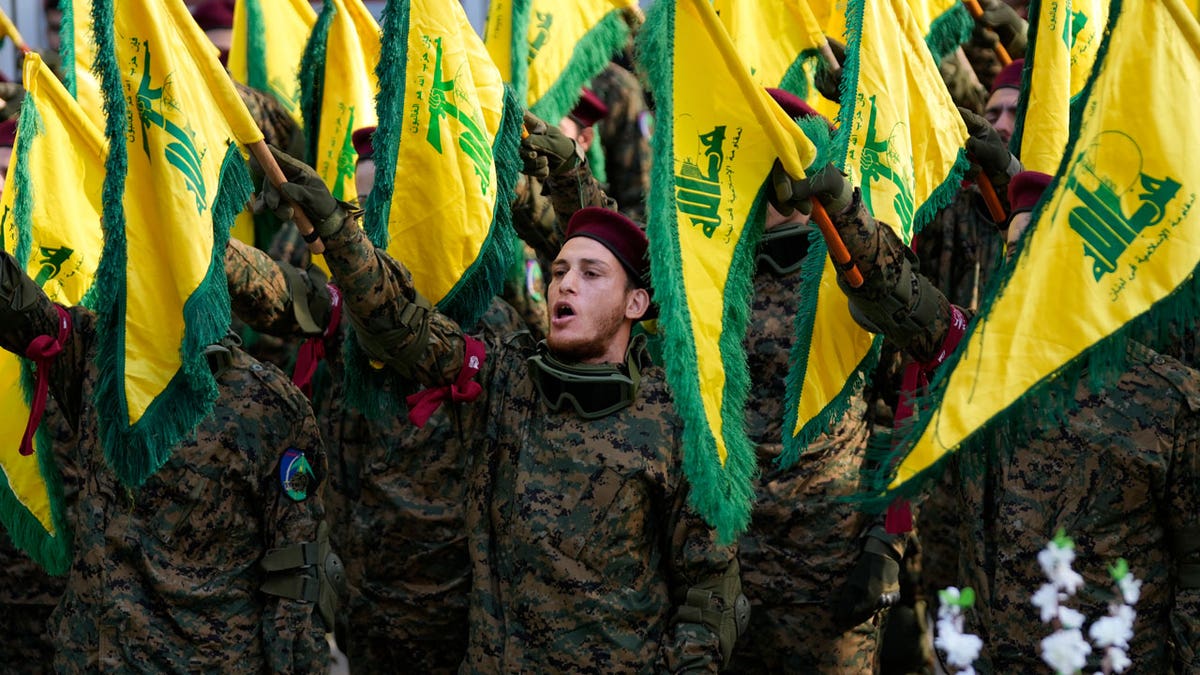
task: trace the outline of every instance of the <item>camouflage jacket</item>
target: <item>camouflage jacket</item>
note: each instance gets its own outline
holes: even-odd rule
[[[643,90],[637,78],[622,66],[611,63],[590,82],[590,88],[608,106],[608,115],[595,124],[596,139],[603,151],[605,170],[604,174],[609,186],[609,193],[615,200],[620,211],[635,221],[644,223],[646,219],[646,197],[649,192],[651,155],[648,131],[650,113],[647,108]]]
[[[295,501],[282,494],[278,461],[289,447],[304,452],[318,480],[326,470],[324,454],[310,408],[302,396],[276,369],[259,364],[234,347],[230,366],[217,376],[218,398],[191,438],[174,447],[171,459],[138,489],[125,488],[108,467],[99,443],[93,395],[98,373],[94,363],[95,315],[78,306],[68,310],[74,327],[51,372],[51,391],[77,432],[78,444],[65,446],[66,462],[76,467],[81,477],[79,494],[67,511],[76,550],[65,594],[53,617],[51,630],[59,648],[54,665],[59,672],[93,672],[100,669],[134,672],[312,672],[326,667],[329,656],[311,604],[268,596],[258,590],[265,578],[258,562],[269,549],[314,540],[323,511],[319,488],[311,486],[307,499]],[[25,276],[8,253],[0,255],[0,347],[20,353],[35,335],[55,335],[59,316],[50,300]]]
[[[536,392],[526,362],[533,345],[519,334],[505,340],[489,340],[483,370],[476,376],[484,390],[463,418],[464,432],[477,441],[470,461],[466,516],[473,574],[470,645],[464,670],[473,672],[602,671],[653,672],[694,668],[715,672],[720,661],[718,636],[705,625],[673,622],[674,608],[693,586],[724,577],[735,565],[733,549],[716,545],[714,533],[687,504],[688,490],[681,470],[680,427],[659,368],[646,367],[634,404],[600,420],[586,421],[571,412],[549,410]],[[326,240],[326,258],[362,330],[381,335],[407,324],[401,318],[415,298],[409,275],[401,265],[372,247],[359,228],[348,225]],[[455,381],[464,364],[465,338],[458,326],[434,311],[428,315],[429,334],[418,359],[406,366],[410,374],[428,387],[440,387]]]
[[[1140,673],[1195,672],[1200,666],[1200,580],[1197,576],[1197,543],[1200,539],[1200,374],[1174,359],[1131,342],[1128,369],[1110,386],[1096,390],[1085,373],[1073,391],[1055,390],[1054,397],[1075,399],[1063,423],[1030,429],[1026,442],[996,448],[981,469],[950,464],[941,488],[955,495],[958,540],[952,543],[962,584],[975,588],[978,600],[968,627],[984,639],[984,654],[975,665],[982,672],[1031,672],[1042,669],[1036,636],[1050,634],[1029,598],[1045,580],[1036,555],[1060,528],[1076,541],[1074,568],[1087,582],[1070,604],[1091,620],[1107,614],[1113,586],[1106,567],[1122,556],[1143,584],[1129,654]],[[888,227],[877,227],[856,196],[853,207],[834,220],[866,281],[860,291],[865,298],[881,291],[886,278],[893,278],[905,249]],[[927,361],[949,332],[949,304],[941,297],[939,319],[913,340],[908,350],[916,359]],[[1097,670],[1101,654],[1094,653],[1085,672]],[[940,517],[923,510],[921,519]]]
[[[545,273],[562,245],[566,222],[575,211],[588,206],[600,206],[615,210],[616,204],[604,191],[602,187],[592,174],[588,161],[584,157],[578,165],[559,176],[553,176],[542,182],[522,175],[517,185],[515,199],[512,205],[514,231],[536,252]]]
[[[960,190],[951,204],[937,213],[936,217],[915,237],[914,246],[921,265],[921,272],[954,304],[965,308],[976,309],[990,282],[1004,262],[1004,237],[993,222],[981,211],[982,205],[975,188]]]
[[[330,490],[326,493],[334,541],[345,562],[351,597],[346,617],[349,629],[345,648],[354,666],[371,672],[395,667],[394,663],[378,663],[364,645],[377,641],[392,641],[392,653],[405,653],[414,668],[418,641],[438,645],[438,663],[421,662],[421,668],[456,667],[465,657],[468,596],[470,577],[464,519],[465,479],[468,449],[461,431],[461,404],[444,404],[422,428],[411,423],[404,409],[378,419],[364,416],[346,401],[343,347],[349,322],[343,319],[325,343],[331,386],[317,397],[318,419],[330,458]],[[232,240],[226,252],[226,271],[233,309],[257,330],[281,337],[299,337],[303,334],[293,311],[294,300],[279,264],[258,250]],[[324,329],[331,318],[329,290],[320,275],[301,275],[313,320]],[[477,327],[482,333],[505,334],[519,328],[521,322],[512,309],[497,299]],[[394,378],[384,384],[400,399],[417,389]]]
[[[860,481],[870,428],[862,386],[853,393],[847,411],[830,429],[802,450],[796,465],[782,469],[777,465],[782,449],[789,357],[796,338],[795,317],[802,293],[800,271],[781,276],[762,268],[755,274],[753,304],[745,347],[753,383],[747,404],[746,431],[757,448],[760,469],[755,506],[749,530],[741,537],[739,554],[746,593],[753,601],[771,604],[824,604],[850,574],[862,549],[862,536],[875,520],[846,498],[861,491]]]

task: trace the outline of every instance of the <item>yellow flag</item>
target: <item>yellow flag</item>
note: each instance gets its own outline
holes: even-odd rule
[[[1026,169],[1051,174],[1057,171],[1069,133],[1073,70],[1069,44],[1071,36],[1072,18],[1069,2],[1034,0],[1029,8],[1030,24],[1024,87],[1027,94],[1022,102],[1011,146],[1019,149],[1019,156]]]
[[[1071,98],[1078,96],[1087,82],[1093,68],[1108,18],[1108,12],[1113,0],[1070,0],[1070,31],[1068,41],[1070,48],[1071,78]]]
[[[909,438],[910,450],[890,482],[893,489],[917,477],[954,450],[981,450],[997,440],[996,430],[1039,407],[1034,401],[1071,383],[1084,366],[1101,382],[1121,367],[1104,355],[1122,352],[1123,340],[1175,317],[1190,325],[1197,319],[1198,267],[1200,260],[1200,168],[1182,148],[1200,147],[1200,127],[1194,124],[1194,111],[1200,100],[1200,27],[1181,0],[1121,0],[1111,6],[1110,31],[1081,101],[1082,116],[1073,125],[1065,160],[1042,200],[997,293],[990,297],[935,386],[933,404],[927,407]],[[925,481],[913,481],[906,491]]]
[[[918,29],[933,55],[935,63],[941,60],[971,38],[976,23],[961,0],[909,0],[907,4],[911,10]]]
[[[485,32],[488,50],[494,62],[499,64],[503,78],[512,84],[532,112],[551,123],[556,123],[570,112],[579,100],[581,88],[605,67],[613,55],[622,48],[628,38],[629,30],[622,15],[624,10],[638,6],[636,0],[499,0],[491,4]]]
[[[516,177],[521,114],[519,103],[506,89],[500,74],[459,4],[436,0],[409,0],[394,6],[385,23],[384,48],[395,68],[384,80],[396,84],[380,93],[379,105],[380,124],[373,139],[376,161],[376,181],[364,226],[374,242],[404,262],[412,274],[415,287],[442,311],[467,326],[476,320],[499,287],[517,249],[509,209]]]
[[[962,150],[967,132],[934,63],[920,27],[905,0],[851,0],[847,10],[849,33],[843,78],[848,78],[840,113],[839,152],[851,181],[861,187],[863,202],[876,218],[894,228],[904,243],[954,196],[967,163]],[[820,277],[818,293],[807,296],[797,315],[798,338],[793,350],[786,423],[793,433],[785,439],[785,457],[793,458],[843,412],[847,399],[877,362],[878,340],[852,321],[845,295],[836,286],[836,269],[823,253],[823,245],[810,253],[801,273]]]
[[[713,6],[734,44],[743,63],[747,66],[754,81],[763,87],[781,88],[802,97],[808,93],[808,81],[803,67],[804,61],[817,57],[825,39],[822,27],[804,0],[788,0],[766,3],[755,0],[714,0]]]
[[[105,123],[103,111],[103,97],[99,83],[91,70],[95,57],[95,47],[92,39],[91,20],[91,4],[89,0],[62,0],[63,12],[60,30],[60,59],[63,66],[63,80],[69,92],[73,95],[96,128],[102,129]],[[66,64],[74,64],[73,68]]]
[[[335,197],[347,201],[355,201],[358,197],[354,179],[357,156],[351,140],[355,130],[377,126],[374,102],[378,87],[375,71],[379,58],[379,29],[360,0],[329,0],[325,4],[310,38],[301,73],[304,118],[310,146],[310,162]]]
[[[36,52],[25,56],[23,83],[27,91],[18,127],[18,136],[0,206],[0,245],[26,266],[26,270],[54,302],[69,306],[80,303],[93,283],[103,244],[100,223],[100,200],[104,172],[105,140]],[[35,456],[21,456],[19,450],[30,410],[22,380],[22,360],[7,351],[0,351],[0,406],[7,412],[0,416],[0,519],[16,543],[51,573],[64,573],[72,558],[63,510],[60,480],[51,447],[39,434],[34,437]]]
[[[190,432],[211,407],[217,391],[203,349],[223,337],[228,327],[229,309],[222,257],[230,226],[251,193],[248,171],[239,146],[261,141],[263,137],[219,61],[216,50],[190,16],[182,0],[94,0],[93,14],[99,70],[106,94],[107,134],[110,145],[104,191],[105,251],[97,282],[97,340],[101,376],[96,388],[101,437],[108,461],[123,482],[138,486],[168,458],[171,447]]]
[[[302,56],[310,34],[316,21],[316,14],[308,0],[238,0],[235,6],[233,27],[228,63],[229,72],[236,81],[274,96],[299,124],[303,124],[298,73]]]
[[[693,487],[693,504],[727,542],[747,526],[754,496],[755,453],[742,425],[749,381],[743,345],[752,290],[753,256],[764,220],[762,189],[777,156],[793,175],[802,175],[817,151],[797,126],[752,78],[707,0],[659,0],[651,9],[642,37],[642,51],[657,101],[657,127],[653,142],[655,156],[648,230],[656,298],[660,305],[667,373],[684,426],[685,470]]]

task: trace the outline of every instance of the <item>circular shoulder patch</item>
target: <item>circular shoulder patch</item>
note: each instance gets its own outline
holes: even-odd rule
[[[291,499],[298,502],[306,499],[308,495],[308,489],[313,480],[313,472],[303,452],[294,448],[288,448],[282,455],[279,466],[279,476],[281,489]]]

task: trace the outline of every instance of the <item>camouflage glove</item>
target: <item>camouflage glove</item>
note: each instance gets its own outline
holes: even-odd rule
[[[1001,181],[1006,184],[1013,164],[1014,157],[1008,149],[1008,145],[985,118],[965,108],[959,107],[958,109],[969,133],[965,148],[976,166],[971,167],[975,173],[981,168],[993,182]]]
[[[900,554],[889,545],[874,537],[869,537],[854,569],[845,583],[834,595],[832,610],[835,622],[840,629],[848,630],[870,619],[877,612],[895,604],[900,600],[899,566]]]
[[[796,210],[808,215],[812,209],[811,200],[815,197],[831,215],[841,213],[850,205],[853,195],[853,187],[841,172],[830,163],[801,180],[797,180],[790,176],[777,159],[771,174],[772,190],[767,194],[771,205],[782,215],[789,216]]]
[[[520,147],[520,156],[523,162],[522,174],[543,180],[552,175],[557,176],[579,165],[580,158],[576,150],[575,141],[565,135],[556,127],[548,124],[526,111],[525,116],[525,126],[529,133],[522,141]]]
[[[980,4],[984,11],[978,22],[996,33],[1010,55],[1014,58],[1021,58],[1026,50],[1028,22],[1021,18],[1011,6],[1001,0],[980,0]]]
[[[823,59],[819,62],[814,79],[815,86],[824,98],[835,102],[840,102],[841,96],[840,90],[842,73],[840,66],[844,65],[846,58],[846,50],[845,45],[833,38],[826,38],[830,48],[840,68],[835,72],[831,72],[827,63]]]
[[[284,223],[294,221],[293,203],[301,209],[313,225],[316,233],[323,238],[333,235],[341,229],[350,210],[349,206],[333,197],[318,174],[309,166],[272,146],[271,152],[288,182],[276,187],[269,180],[263,181],[262,191],[255,199],[254,210],[266,209],[272,212]]]

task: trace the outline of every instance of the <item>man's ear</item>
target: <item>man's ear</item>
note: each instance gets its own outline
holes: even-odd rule
[[[650,306],[650,295],[647,289],[641,288],[636,288],[627,293],[626,303],[625,318],[636,321],[642,318],[648,310]]]
[[[594,142],[595,138],[595,132],[594,127],[590,126],[582,130],[579,134],[576,139],[581,151],[585,154]]]

